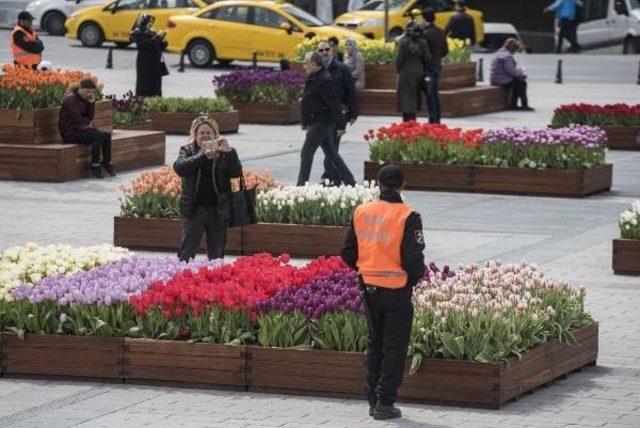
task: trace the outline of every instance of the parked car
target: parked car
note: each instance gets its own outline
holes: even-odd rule
[[[475,46],[473,50],[477,53],[491,53],[496,51],[502,47],[508,38],[515,38],[520,42],[521,50],[530,54],[531,49],[525,46],[523,41],[514,25],[507,23],[484,23],[484,40]]]
[[[436,12],[436,25],[441,28],[445,28],[451,16],[455,13],[452,0],[389,0],[389,38],[394,39],[402,34],[404,28],[410,19],[411,11],[415,9],[421,10],[431,6]],[[355,31],[370,38],[377,39],[384,38],[384,16],[385,0],[369,0],[360,9],[340,15],[335,21],[336,25]],[[483,21],[483,16],[482,12],[468,8],[467,12],[474,18],[476,29],[476,38],[479,43],[484,38]]]
[[[360,34],[335,26],[328,25],[316,17],[291,4],[278,1],[229,0],[221,1],[191,15],[174,16],[169,20],[167,38],[169,52],[186,52],[192,65],[199,67],[209,66],[214,60],[224,64],[237,60],[251,60],[255,51],[259,61],[276,62],[283,58],[292,59],[297,45],[305,39],[313,37],[326,38],[333,36],[340,38],[352,37],[365,38]]]
[[[159,30],[165,30],[170,16],[193,13],[209,4],[202,0],[118,0],[104,5],[88,7],[73,13],[65,22],[66,36],[75,39],[79,39],[85,47],[99,47],[106,41],[112,41],[121,47],[129,45],[129,33],[138,16],[144,12],[151,14],[156,18],[154,27]]]
[[[26,10],[33,15],[35,19],[33,24],[36,29],[40,29],[45,31],[51,35],[64,35],[64,25],[67,18],[79,9],[90,6],[98,5],[106,3],[106,0],[35,0],[28,3]]]
[[[623,44],[623,53],[640,53],[640,0],[583,0],[584,4],[581,21],[578,27],[578,40],[584,49],[619,45]]]

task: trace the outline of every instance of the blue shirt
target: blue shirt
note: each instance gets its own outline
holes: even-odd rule
[[[557,20],[566,19],[574,21],[576,16],[576,11],[578,2],[575,0],[556,0],[553,4],[548,7],[548,10],[555,10],[555,17]]]

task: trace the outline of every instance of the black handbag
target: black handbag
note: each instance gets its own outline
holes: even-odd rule
[[[257,223],[255,209],[256,193],[255,189],[246,189],[243,177],[240,177],[240,190],[237,192],[230,192],[230,222],[229,227],[241,227]]]

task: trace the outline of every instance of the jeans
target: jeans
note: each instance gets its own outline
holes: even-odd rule
[[[397,400],[397,391],[402,382],[413,320],[412,287],[405,287],[398,289],[390,289],[374,287],[374,294],[364,291],[364,301],[369,330],[367,346],[366,376],[367,396],[370,405],[375,405],[379,400],[382,405],[391,405]]]
[[[518,100],[519,98],[521,102],[521,107],[528,107],[527,86],[526,80],[522,79],[514,79],[511,83],[502,86],[511,91],[510,104],[510,108],[514,109],[517,108]]]
[[[197,206],[193,217],[184,219],[182,229],[181,245],[178,252],[178,256],[181,261],[188,261],[195,257],[203,232],[206,232],[207,255],[210,260],[224,257],[224,250],[226,243],[226,225],[220,217],[216,206]]]
[[[441,106],[439,94],[439,83],[440,71],[434,70],[429,73],[430,80],[427,89],[427,95],[426,99],[429,117],[429,123],[433,123],[435,124],[440,123],[441,119]]]
[[[299,186],[303,186],[309,179],[315,153],[319,147],[323,150],[325,157],[335,166],[337,179],[348,185],[355,185],[355,180],[344,161],[338,153],[333,142],[333,134],[336,128],[332,125],[322,124],[315,124],[308,127],[304,144],[301,151],[301,164],[297,184]]]
[[[68,138],[65,138],[65,142],[77,144],[91,145],[91,166],[100,166],[100,155],[102,151],[102,163],[106,165],[111,164],[111,133],[101,131],[90,128],[85,130],[73,132]]]
[[[559,31],[556,50],[556,53],[561,53],[563,40],[566,39],[570,44],[570,51],[574,51],[573,52],[581,50],[581,48],[577,40],[577,31],[578,21],[562,18],[559,23],[560,30]]]

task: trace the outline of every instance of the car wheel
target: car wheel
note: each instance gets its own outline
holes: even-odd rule
[[[79,32],[78,37],[83,45],[89,47],[97,47],[101,46],[104,42],[104,34],[102,30],[98,24],[92,22],[88,22],[81,26]]]
[[[127,42],[115,42],[116,47],[120,49],[124,49],[128,47],[131,43]]]
[[[623,45],[623,54],[636,54],[640,53],[640,37],[636,38],[635,38],[631,36],[627,36],[624,40]]]
[[[42,23],[42,28],[50,35],[56,36],[60,36],[64,35],[65,31],[64,24],[66,20],[66,16],[62,13],[58,11],[51,11],[46,14],[43,18]]]
[[[189,43],[187,49],[187,53],[190,62],[192,66],[197,67],[205,67],[210,66],[213,62],[215,58],[215,51],[212,45],[208,41],[200,39],[198,39]]]
[[[400,28],[394,28],[389,31],[389,41],[393,41],[398,37],[399,37],[403,34],[403,30]]]

